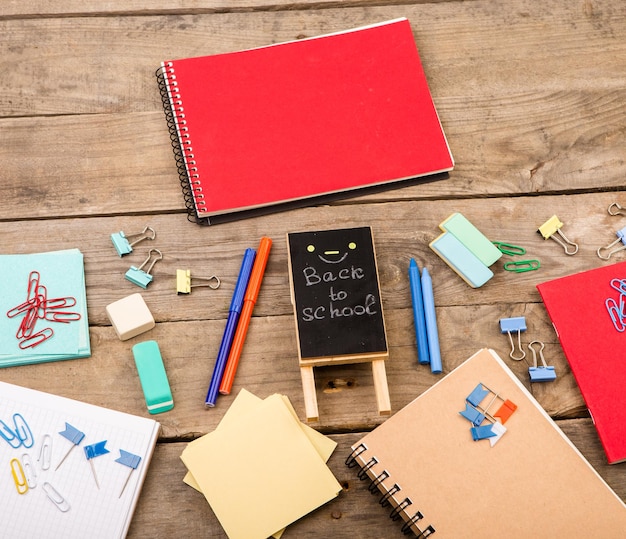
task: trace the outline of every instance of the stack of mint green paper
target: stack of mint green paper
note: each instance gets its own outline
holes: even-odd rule
[[[28,254],[0,255],[0,355],[0,367],[10,366],[87,357],[91,355],[84,272],[83,254],[76,248],[58,251]],[[80,319],[64,323],[43,318],[36,320],[34,333],[49,328],[53,331],[53,335],[36,346],[20,349],[20,339],[16,336],[25,315],[7,316],[11,309],[24,303],[28,297],[29,277],[34,270],[40,274],[40,285],[45,286],[48,299],[74,297],[77,304],[58,310],[80,314]]]

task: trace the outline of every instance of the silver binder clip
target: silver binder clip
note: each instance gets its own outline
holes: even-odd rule
[[[617,239],[605,247],[602,247],[597,250],[598,257],[604,260],[608,260],[612,255],[621,250],[626,249],[626,227],[624,227],[616,232]],[[609,250],[621,241],[622,245],[610,251]]]
[[[608,214],[613,216],[622,215],[626,215],[626,209],[616,202],[615,202],[611,204],[610,204],[607,210]]]
[[[511,318],[504,318],[499,320],[501,333],[507,333],[508,335],[511,346],[511,351],[509,355],[510,358],[516,361],[520,361],[525,358],[526,354],[521,345],[521,333],[527,329],[526,324],[525,317],[515,317]],[[517,335],[517,346],[521,355],[518,357],[514,355],[516,350],[511,333],[516,331]]]
[[[156,232],[150,226],[146,226],[142,232],[126,236],[123,231],[111,234],[111,240],[119,256],[121,257],[132,252],[134,245],[144,240],[154,240],[156,236]],[[129,238],[138,237],[131,242]]]
[[[191,270],[177,269],[176,278],[177,294],[190,294],[193,287],[208,287],[212,289],[217,289],[220,285],[220,279],[214,275],[210,277],[194,277],[193,279],[204,281],[204,283],[192,283]]]
[[[541,382],[552,381],[556,379],[555,367],[551,366],[548,366],[544,358],[543,351],[545,344],[539,341],[533,341],[527,345],[533,355],[534,366],[529,368],[530,382]],[[538,367],[537,357],[537,353],[533,346],[534,345],[541,345],[538,352],[542,365]]]
[[[578,244],[570,240],[564,235],[560,229],[562,228],[563,224],[555,214],[549,220],[539,227],[538,231],[543,237],[545,240],[551,238],[563,247],[567,255],[573,255],[577,253],[579,248]],[[561,237],[556,237],[556,234]]]
[[[131,282],[144,289],[153,281],[153,277],[150,273],[157,261],[163,259],[163,254],[157,249],[150,249],[147,257],[143,263],[138,267],[133,266],[125,273],[125,278]],[[150,261],[153,256],[153,252],[155,257],[152,261],[148,268],[144,272],[143,267]]]

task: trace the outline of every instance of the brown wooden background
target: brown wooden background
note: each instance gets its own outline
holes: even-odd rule
[[[220,398],[217,408],[205,411],[203,403],[243,250],[266,234],[275,241],[235,384],[263,397],[276,392],[287,394],[303,419],[304,412],[288,286],[285,234],[290,231],[368,225],[374,229],[390,349],[387,371],[393,410],[401,408],[439,378],[417,364],[406,270],[410,256],[429,266],[433,277],[444,369],[448,372],[481,347],[492,347],[507,359],[510,344],[497,325],[500,317],[525,316],[529,327],[523,341],[543,340],[546,358],[559,371],[557,382],[529,387],[525,363],[508,363],[621,498],[626,500],[626,464],[608,466],[594,429],[535,287],[538,282],[608,263],[596,257],[596,248],[612,243],[625,218],[607,215],[608,204],[626,202],[626,5],[621,0],[523,1],[511,3],[488,0],[413,2],[357,1],[147,1],[61,0],[54,2],[4,0],[0,6],[0,241],[2,253],[24,253],[77,247],[84,253],[92,350],[92,358],[0,370],[0,379],[141,415],[147,415],[130,350],[133,344],[148,337],[159,341],[176,401],[174,410],[158,417],[162,433],[131,528],[129,537],[226,537],[203,497],[182,483],[185,470],[179,456],[186,442],[214,428],[234,397]],[[448,180],[207,228],[187,222],[154,72],[163,59],[218,53],[337,31],[403,16],[410,19],[427,78],[457,165]],[[289,528],[284,537],[387,538],[400,532],[344,463],[350,444],[379,423],[369,366],[361,365],[317,370],[320,421],[312,425],[340,443],[330,465],[345,489],[337,499]],[[497,269],[495,277],[479,290],[471,289],[431,252],[427,244],[438,235],[438,223],[458,210],[490,238],[525,246],[530,257],[541,259],[540,271],[516,274]],[[143,295],[158,323],[150,333],[125,342],[118,340],[106,317],[104,306],[139,289],[122,278],[130,262],[115,255],[109,236],[114,231],[139,231],[148,223],[154,228],[165,258],[154,267],[155,280]],[[197,289],[189,296],[175,295],[175,269],[188,268],[197,276],[216,274],[223,280],[220,290]],[[580,244],[579,254],[568,257],[555,242],[543,240],[535,230],[554,213],[565,223],[563,233]],[[626,260],[626,252],[615,255],[610,262]]]

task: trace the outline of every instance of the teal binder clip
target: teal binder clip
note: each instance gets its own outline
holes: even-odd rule
[[[139,343],[134,345],[132,349],[137,370],[144,395],[147,408],[150,414],[156,414],[171,410],[174,406],[173,398],[162,357],[157,342],[152,340]]]
[[[156,236],[156,231],[147,225],[142,232],[126,236],[123,231],[111,234],[111,240],[119,256],[121,257],[132,252],[133,246],[142,241],[147,239],[150,240],[154,240]],[[131,242],[128,238],[133,238],[139,236],[138,238]],[[152,234],[148,234],[149,231]]]
[[[542,382],[553,381],[557,378],[554,366],[548,366],[544,358],[543,351],[545,346],[544,343],[537,341],[533,341],[528,344],[528,348],[533,352],[534,366],[529,368],[530,382]],[[537,357],[537,353],[532,345],[541,345],[539,352],[539,357],[542,363],[542,366],[538,366]]]
[[[162,252],[157,249],[150,249],[148,256],[144,262],[138,267],[131,266],[131,268],[125,273],[125,278],[131,282],[144,289],[153,281],[153,277],[150,273],[155,263],[163,258]],[[153,255],[154,252],[156,256],[146,271],[142,269],[151,259]]]
[[[511,318],[504,318],[499,320],[501,333],[507,333],[511,344],[511,351],[509,355],[510,358],[516,361],[520,361],[525,358],[526,354],[521,345],[521,333],[527,329],[526,324],[525,317],[515,317]],[[515,346],[512,335],[513,331],[517,333],[517,344],[521,354],[518,358],[515,354]]]

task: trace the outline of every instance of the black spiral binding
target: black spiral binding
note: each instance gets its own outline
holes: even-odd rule
[[[210,225],[209,218],[199,218],[196,209],[196,205],[201,206],[204,196],[201,192],[201,188],[197,184],[197,171],[194,167],[195,163],[189,138],[186,130],[182,103],[173,72],[172,63],[167,63],[155,72],[170,136],[171,143],[178,171],[181,186],[188,215],[188,220],[197,224]],[[166,79],[168,72],[172,80]],[[190,169],[192,173],[192,178],[189,174]]]
[[[358,465],[361,467],[357,475],[360,480],[364,480],[370,477],[369,472],[378,463],[378,459],[372,456],[361,466],[356,458],[367,450],[366,445],[362,443],[355,447],[347,458],[345,463],[350,469]],[[435,533],[435,529],[431,524],[422,530],[419,523],[425,516],[418,510],[412,517],[405,521],[400,531],[405,535],[413,534],[418,539],[423,539]],[[405,497],[404,500],[394,507],[391,511],[389,516],[394,521],[399,520],[403,514],[408,514],[407,510],[413,503],[409,497]],[[387,470],[383,470],[371,480],[368,490],[373,494],[379,492],[384,481],[390,478],[390,474]],[[382,507],[387,507],[391,505],[391,501],[395,495],[402,491],[401,487],[396,483],[381,496],[379,502]],[[418,529],[418,533],[414,532]]]

